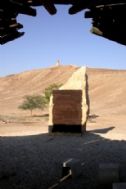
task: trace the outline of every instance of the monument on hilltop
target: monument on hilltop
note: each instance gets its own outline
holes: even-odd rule
[[[57,67],[61,65],[61,61],[58,59],[55,65]]]

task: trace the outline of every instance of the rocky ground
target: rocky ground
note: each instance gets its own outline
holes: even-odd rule
[[[59,181],[62,175],[62,166],[63,162],[72,159],[78,162],[75,166],[77,170],[77,174],[74,178],[70,178],[63,182],[58,185],[57,188],[65,189],[69,188],[76,189],[86,188],[87,189],[100,188],[98,180],[99,164],[104,163],[115,163],[119,164],[120,168],[120,177],[121,181],[126,181],[125,167],[126,165],[126,144],[125,137],[126,139],[125,124],[121,121],[124,117],[113,117],[113,121],[106,117],[106,119],[99,116],[91,115],[87,125],[87,132],[83,136],[79,135],[48,135],[48,129],[47,122],[43,126],[45,119],[41,125],[39,121],[37,124],[31,126],[29,123],[16,125],[16,123],[4,123],[0,127],[0,131],[1,135],[0,140],[0,189],[46,189],[53,185]]]

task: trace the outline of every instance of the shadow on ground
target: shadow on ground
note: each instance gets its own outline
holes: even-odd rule
[[[47,112],[46,114],[38,115],[34,115],[31,117],[49,117],[49,114]]]
[[[111,127],[99,129],[92,130],[89,132],[94,133],[99,133],[104,134],[114,129],[116,127],[112,126]]]
[[[51,136],[47,134],[43,134],[34,136],[20,137],[0,137],[0,189],[47,189],[59,180],[61,176],[62,169],[62,163],[67,160],[71,158],[78,159],[82,165],[82,172],[80,176],[76,178],[67,180],[58,186],[57,188],[62,189],[96,189],[100,188],[97,181],[98,169],[99,163],[119,163],[121,172],[120,173],[120,181],[126,181],[126,175],[125,171],[126,163],[126,141],[114,141],[103,138],[98,135],[92,132],[88,132],[82,136],[71,135],[63,136]]]

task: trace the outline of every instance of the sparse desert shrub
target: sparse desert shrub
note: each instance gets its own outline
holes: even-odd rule
[[[53,90],[58,89],[60,89],[58,88],[62,85],[60,84],[53,84],[49,86],[50,87],[45,88],[44,93],[43,95],[28,95],[24,97],[24,101],[23,102],[18,108],[22,109],[23,110],[30,110],[31,114],[32,117],[32,113],[34,109],[41,109],[41,110],[43,109],[49,104],[50,98],[51,95]]]
[[[44,96],[43,96],[45,99],[46,104],[48,105],[50,100],[50,96],[52,95],[53,90],[59,89],[62,85],[63,84],[57,84],[53,83],[55,84],[51,84],[49,87],[45,88],[44,92]]]
[[[31,114],[32,117],[32,111],[35,109],[41,109],[41,110],[45,108],[46,104],[46,102],[44,98],[42,97],[44,96],[38,95],[28,95],[24,97],[24,101],[23,102],[19,107],[20,109],[25,110],[30,110]]]

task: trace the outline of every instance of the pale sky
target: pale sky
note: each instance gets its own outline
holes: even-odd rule
[[[57,6],[58,12],[55,16],[51,16],[41,7],[37,8],[37,16],[33,17],[21,15],[19,15],[18,20],[25,26],[21,31],[25,31],[25,35],[22,37],[4,45],[0,46],[0,76],[3,76],[29,70],[41,68],[51,66],[56,63],[57,59],[59,59],[63,65],[67,65],[71,64],[79,66],[97,67],[102,68],[122,69],[126,69],[126,47],[115,42],[97,36],[90,33],[91,25],[91,19],[84,19],[84,12],[81,12],[75,15],[68,15],[68,6],[64,6],[60,5],[62,6]]]

